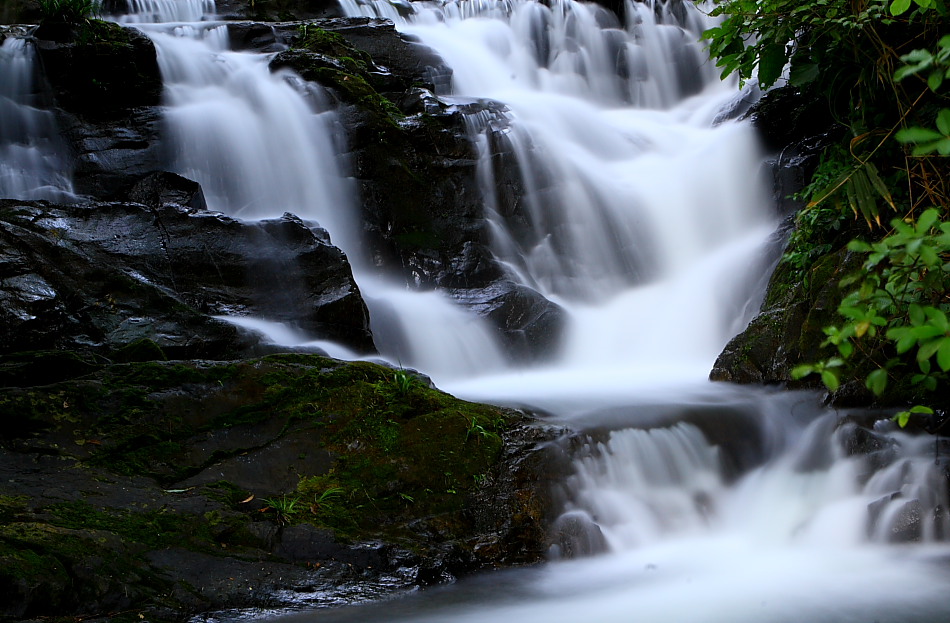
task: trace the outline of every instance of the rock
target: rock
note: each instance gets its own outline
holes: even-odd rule
[[[800,382],[791,379],[791,369],[797,364],[822,360],[827,352],[820,346],[825,338],[822,328],[837,321],[836,311],[841,295],[838,284],[843,277],[858,267],[857,259],[844,248],[853,232],[845,226],[841,231],[829,232],[829,239],[823,242],[830,251],[800,274],[787,264],[779,262],[772,274],[761,310],[746,329],[729,342],[717,360],[710,375],[711,379],[742,383],[784,383],[793,386],[821,386],[815,374]],[[806,202],[793,197],[809,180],[825,148],[836,140],[840,132],[818,99],[791,87],[770,90],[746,115],[759,130],[767,149],[776,154],[768,162],[773,178],[773,201],[785,220],[778,233],[781,239],[787,239],[795,227],[795,214]],[[847,387],[839,395],[852,392],[855,400],[868,400],[862,388]]]
[[[718,358],[710,375],[711,379],[740,383],[787,384],[802,386],[817,383],[816,379],[808,379],[800,383],[791,380],[791,369],[801,363],[817,361],[823,358],[825,352],[821,345],[825,338],[822,328],[837,321],[837,308],[841,295],[838,284],[842,278],[858,267],[858,258],[844,249],[825,257],[808,271],[806,280],[794,282],[791,268],[781,263],[773,273],[762,309],[745,330],[730,341]]]
[[[250,19],[262,21],[289,20],[342,17],[343,15],[338,2],[334,0],[216,0],[217,15],[229,19]]]
[[[0,311],[5,320],[0,337],[0,352],[42,348],[63,348],[107,353],[146,337],[172,358],[232,356],[257,340],[239,336],[235,328],[209,316],[216,315],[247,315],[288,323],[315,337],[339,341],[362,353],[373,351],[367,312],[343,253],[328,243],[325,232],[312,230],[294,216],[248,225],[222,215],[171,204],[153,208],[120,203],[67,206],[7,201],[0,202],[0,244],[5,260],[0,267]],[[197,190],[182,178],[162,176],[139,187],[138,196],[149,201],[173,199],[168,187],[156,190],[156,179],[172,180],[189,190],[176,198],[186,198]]]
[[[558,557],[568,559],[584,557],[606,552],[608,548],[607,542],[599,526],[584,513],[575,511],[567,513],[559,517],[552,528],[553,542]]]
[[[533,290],[504,279],[500,279],[483,288],[458,289],[453,291],[455,300],[488,320],[501,331],[504,337],[503,343],[515,360],[530,361],[547,359],[555,356],[560,345],[559,338],[563,333],[565,318],[563,309]]]
[[[207,210],[207,206],[201,186],[196,182],[170,172],[159,172],[148,175],[134,186],[129,193],[128,200],[155,208],[165,207],[169,205],[183,206],[195,210]]]
[[[45,23],[35,30],[36,46],[43,64],[44,72],[59,106],[68,111],[83,116],[115,119],[131,108],[160,105],[163,86],[154,46],[146,36],[137,30],[95,20],[79,25]]]

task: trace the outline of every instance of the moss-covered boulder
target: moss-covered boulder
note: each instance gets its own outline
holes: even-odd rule
[[[717,360],[710,375],[712,380],[748,383],[804,385],[791,380],[791,369],[798,364],[817,361],[826,357],[827,352],[820,347],[825,338],[822,328],[837,321],[837,307],[843,294],[838,285],[841,279],[860,264],[844,248],[824,256],[803,274],[793,270],[788,264],[780,263],[773,274],[761,312],[751,321],[748,328],[731,340]],[[815,378],[805,382],[815,387]]]
[[[367,587],[401,573],[393,588],[407,588],[489,567],[534,562],[543,555],[549,509],[542,444],[551,435],[530,426],[522,413],[461,401],[434,389],[414,374],[369,363],[347,363],[312,355],[282,355],[231,363],[156,361],[118,365],[89,362],[66,379],[37,385],[35,371],[18,367],[28,354],[0,358],[8,387],[0,390],[0,592],[4,595],[2,615],[16,617],[63,615],[103,616],[126,611],[164,616],[211,608],[280,603],[305,590],[339,591],[345,574],[356,574]]]

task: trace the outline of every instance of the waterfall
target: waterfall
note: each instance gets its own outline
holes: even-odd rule
[[[124,11],[113,18],[122,23],[134,24],[143,23],[197,22],[214,18],[216,11],[215,0],[125,0]]]
[[[0,46],[0,197],[22,199],[42,199],[69,203],[76,198],[72,192],[71,165],[65,155],[66,149],[59,135],[54,113],[39,107],[40,94],[34,79],[36,58],[32,43],[25,38],[7,37]]]
[[[248,221],[292,212],[325,228],[349,257],[373,318],[374,333],[383,356],[397,364],[418,367],[444,388],[469,398],[534,407],[575,432],[569,475],[562,484],[563,512],[552,527],[552,563],[365,609],[288,615],[286,621],[522,621],[526,623],[723,622],[929,622],[950,619],[946,598],[950,499],[938,439],[907,435],[870,414],[856,414],[860,428],[805,394],[709,383],[705,378],[715,356],[755,309],[775,219],[759,180],[760,156],[754,133],[746,123],[719,119],[737,97],[734,84],[721,83],[697,40],[707,20],[687,2],[627,2],[625,24],[601,7],[572,0],[450,0],[443,2],[340,0],[347,13],[386,17],[440,54],[453,69],[452,97],[494,99],[504,104],[505,124],[477,114],[468,119],[495,258],[510,279],[560,304],[567,318],[562,350],[542,365],[526,369],[507,362],[489,327],[439,292],[416,292],[378,276],[364,254],[339,121],[320,88],[287,71],[271,73],[264,55],[232,51],[208,1],[129,0],[129,14],[115,17],[145,31],[156,44],[165,83],[165,128],[171,168],[201,183],[210,207]],[[64,169],[42,142],[55,139],[49,116],[32,106],[28,45],[9,38],[0,51],[0,146],[3,166],[17,166],[17,175],[0,177],[0,185],[27,178],[23,188],[2,186],[3,195],[69,196],[69,184],[50,173]],[[257,317],[234,321],[264,332],[276,343],[323,345],[316,339]],[[497,191],[501,185],[519,188],[517,207]]]
[[[480,154],[479,177],[496,260],[513,281],[533,289],[561,306],[568,321],[559,355],[543,365],[515,376],[485,366],[481,378],[440,379],[437,370],[426,371],[449,390],[474,399],[541,405],[566,388],[603,387],[602,378],[625,379],[638,388],[677,382],[702,382],[725,343],[747,323],[756,306],[768,257],[765,244],[776,224],[760,179],[761,157],[753,130],[745,123],[713,123],[738,97],[735,83],[723,84],[703,51],[698,35],[713,22],[683,3],[628,3],[626,25],[600,6],[567,0],[542,3],[526,0],[393,3],[369,0],[340,0],[347,14],[389,17],[403,31],[436,50],[452,69],[452,96],[495,99],[505,104],[508,120],[501,125],[485,113],[468,118],[471,137]],[[505,194],[510,187],[520,189],[516,205]],[[616,391],[617,383],[607,382],[607,392]]]
[[[246,220],[268,219],[289,212],[329,230],[333,242],[347,253],[370,313],[379,352],[394,364],[439,372],[443,378],[464,378],[483,368],[502,369],[506,365],[493,333],[483,321],[465,313],[439,292],[413,293],[380,277],[362,253],[354,186],[346,176],[345,148],[338,119],[321,88],[286,70],[270,73],[267,55],[230,50],[226,25],[213,21],[167,24],[162,22],[199,12],[206,17],[213,12],[205,3],[138,2],[138,14],[117,19],[136,23],[155,43],[165,86],[165,128],[174,171],[201,184],[209,208]],[[345,348],[293,332],[293,328],[268,324],[268,319],[233,318],[234,323],[263,333],[266,339],[294,346],[314,346],[343,357],[350,354]]]

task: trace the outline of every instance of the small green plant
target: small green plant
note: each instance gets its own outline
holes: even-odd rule
[[[472,436],[486,438],[490,437],[493,434],[490,432],[473,417],[470,420],[466,433],[465,439],[466,443]]]
[[[891,419],[897,423],[901,428],[905,428],[913,415],[933,415],[934,413],[933,409],[923,406],[918,405],[904,411],[902,411],[894,415]]]
[[[298,505],[300,501],[297,496],[290,496],[284,495],[278,498],[265,498],[262,500],[266,505],[263,510],[269,510],[274,512],[278,525],[286,525],[292,523],[294,514],[298,509]]]
[[[40,14],[41,22],[48,22],[78,24],[86,22],[91,18],[98,16],[101,10],[101,0],[38,0],[38,6]]]
[[[418,381],[412,374],[404,369],[401,368],[394,371],[391,383],[393,388],[398,396],[403,397],[407,396]]]

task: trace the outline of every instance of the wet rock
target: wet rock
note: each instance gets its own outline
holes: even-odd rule
[[[170,205],[176,205],[198,210],[206,210],[207,206],[200,184],[176,174],[168,172],[157,172],[149,175],[137,182],[128,195],[129,201],[143,204],[153,208],[158,208]]]
[[[556,354],[560,345],[558,337],[562,335],[565,321],[563,309],[533,290],[506,280],[498,280],[483,288],[458,289],[453,292],[457,301],[491,322],[504,336],[503,343],[515,360],[528,361],[544,360]]]
[[[552,534],[552,544],[556,549],[557,557],[569,559],[585,557],[605,552],[608,548],[606,540],[599,526],[589,518],[586,514],[578,512],[571,512],[563,515],[555,522],[551,530]]]
[[[82,207],[7,201],[0,203],[0,248],[5,259],[0,270],[0,312],[5,320],[0,337],[0,352],[53,348],[109,352],[141,339],[150,339],[170,357],[222,357],[249,347],[257,337],[241,337],[234,328],[211,315],[249,314],[291,324],[315,337],[337,340],[365,353],[373,349],[366,310],[343,253],[327,242],[327,237],[290,216],[258,224],[245,224],[219,214],[168,204],[152,209],[139,204],[96,204]],[[163,192],[142,199],[170,199]]]
[[[821,360],[825,352],[821,345],[825,338],[822,328],[836,322],[838,302],[841,296],[838,284],[843,277],[858,267],[858,259],[844,248],[835,253],[827,255],[806,271],[806,279],[798,280],[789,265],[779,264],[771,278],[762,309],[746,329],[731,340],[717,359],[710,375],[710,379],[742,383],[784,383],[801,386],[817,381],[811,378],[799,384],[791,379],[791,369],[797,364]]]

